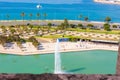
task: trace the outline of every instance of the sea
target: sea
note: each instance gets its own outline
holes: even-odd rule
[[[0,2],[0,20],[22,20],[23,18],[21,17],[21,13],[24,12],[25,14],[25,15],[24,19],[26,20],[30,20],[30,19],[34,20],[38,19],[36,15],[38,13],[40,13],[41,17],[40,18],[41,20],[45,19],[50,20],[62,20],[66,18],[66,19],[73,20],[84,20],[84,17],[88,17],[89,19],[89,21],[100,21],[102,22],[106,19],[104,18],[108,16],[112,19],[111,22],[120,22],[120,5],[112,4],[107,4],[97,3],[92,0],[80,0],[80,2],[78,3],[72,3],[66,4],[68,3],[62,4],[58,4],[52,3],[54,4],[41,3],[39,4],[43,7],[39,8],[35,7],[40,3],[29,3],[13,2]],[[81,15],[82,16],[81,18],[77,17]],[[44,14],[47,14],[45,18]],[[32,14],[32,17],[29,15]]]

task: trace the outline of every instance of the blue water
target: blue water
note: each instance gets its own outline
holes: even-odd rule
[[[112,22],[120,22],[120,5],[106,4],[95,3],[91,0],[81,0],[79,4],[42,4],[41,3],[42,7],[41,9],[37,9],[36,6],[38,4],[34,3],[14,3],[0,2],[0,19],[3,20],[7,20],[8,18],[6,16],[8,13],[10,16],[11,17],[8,19],[14,20],[20,20],[22,19],[20,15],[23,11],[26,15],[25,18],[26,20],[30,19],[29,14],[32,13],[33,15],[32,19],[37,19],[36,17],[36,13],[41,13],[41,19],[44,19],[43,14],[43,13],[47,13],[47,17],[46,18],[51,20],[55,19],[59,19],[61,20],[65,18],[73,20],[78,20],[78,15],[81,15],[85,16],[83,17],[88,16],[90,21],[104,21],[104,19],[106,16],[110,16],[112,18]],[[82,17],[81,20],[84,20]]]

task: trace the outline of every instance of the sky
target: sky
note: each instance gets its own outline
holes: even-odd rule
[[[0,1],[5,2],[23,2],[36,3],[51,3],[49,4],[55,3],[53,4],[57,3],[55,4],[62,3],[69,3],[67,4],[74,3],[80,3],[82,1],[80,0],[0,0]]]

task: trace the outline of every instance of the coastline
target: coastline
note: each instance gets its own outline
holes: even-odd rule
[[[8,26],[15,25],[27,25],[29,23],[35,25],[42,25],[46,24],[50,22],[57,25],[61,24],[64,20],[59,20],[55,19],[57,20],[23,20],[25,21],[21,20],[0,20],[0,25]],[[97,25],[102,25],[106,22],[98,21],[90,21],[76,20],[69,20],[69,23],[76,24],[81,23],[86,24],[91,23]],[[114,22],[109,24],[115,24],[120,25],[120,23]]]
[[[120,1],[115,0],[117,1],[113,1],[101,0],[94,0],[94,2],[102,3],[105,4],[103,3],[108,4],[115,4],[120,5]]]
[[[116,45],[105,44],[97,43],[99,44],[87,42],[61,42],[60,45],[60,52],[67,52],[82,51],[97,50],[104,50],[117,51],[118,50],[118,46]],[[54,48],[55,50],[55,43],[42,43],[42,45],[44,49],[43,50],[39,50],[35,49],[32,45],[30,45],[32,43],[27,43],[27,44],[31,46],[26,47],[26,51],[22,51],[22,49],[15,50],[17,49],[15,48],[19,48],[17,46],[13,48],[15,49],[9,49],[7,50],[2,48],[2,46],[0,46],[0,53],[3,54],[7,54],[22,55],[28,55],[43,54],[47,54],[54,53],[55,52]]]
[[[45,54],[54,53],[55,45],[55,43],[42,43],[42,45],[44,49],[38,50],[31,44],[33,43],[28,43],[24,45],[28,46],[24,49],[21,49],[15,44],[13,48],[15,49],[4,49],[4,47],[0,46],[0,53],[7,54],[23,55],[28,55],[41,54]],[[80,42],[82,43],[78,42],[75,43],[71,42],[66,42],[64,43],[65,42],[61,43],[61,46],[62,48],[60,52],[64,52],[79,51],[94,50],[111,50],[116,51],[118,50],[118,46],[115,46],[114,48],[110,48],[112,47],[108,45],[107,46],[103,44],[97,45],[92,43],[86,42]],[[28,23],[37,25],[38,23],[38,25],[43,24],[50,22],[54,23],[59,24],[63,22],[63,20],[31,20],[33,21],[26,20],[22,21],[24,20],[19,20],[13,21],[15,20],[8,20],[10,21],[6,20],[2,20],[1,22],[0,20],[0,26],[1,24],[1,23],[7,25],[13,24],[12,25],[26,24]],[[91,23],[98,25],[102,25],[105,23],[103,22],[91,21],[85,22],[87,21],[73,20],[69,20],[70,23],[79,24],[77,23],[82,23],[86,24]],[[116,24],[120,24],[120,23],[116,23]],[[114,22],[113,24],[115,24]],[[103,47],[104,46],[106,47]]]

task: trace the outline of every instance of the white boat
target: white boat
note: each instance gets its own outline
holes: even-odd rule
[[[42,7],[39,3],[36,7],[38,8],[38,9]]]

